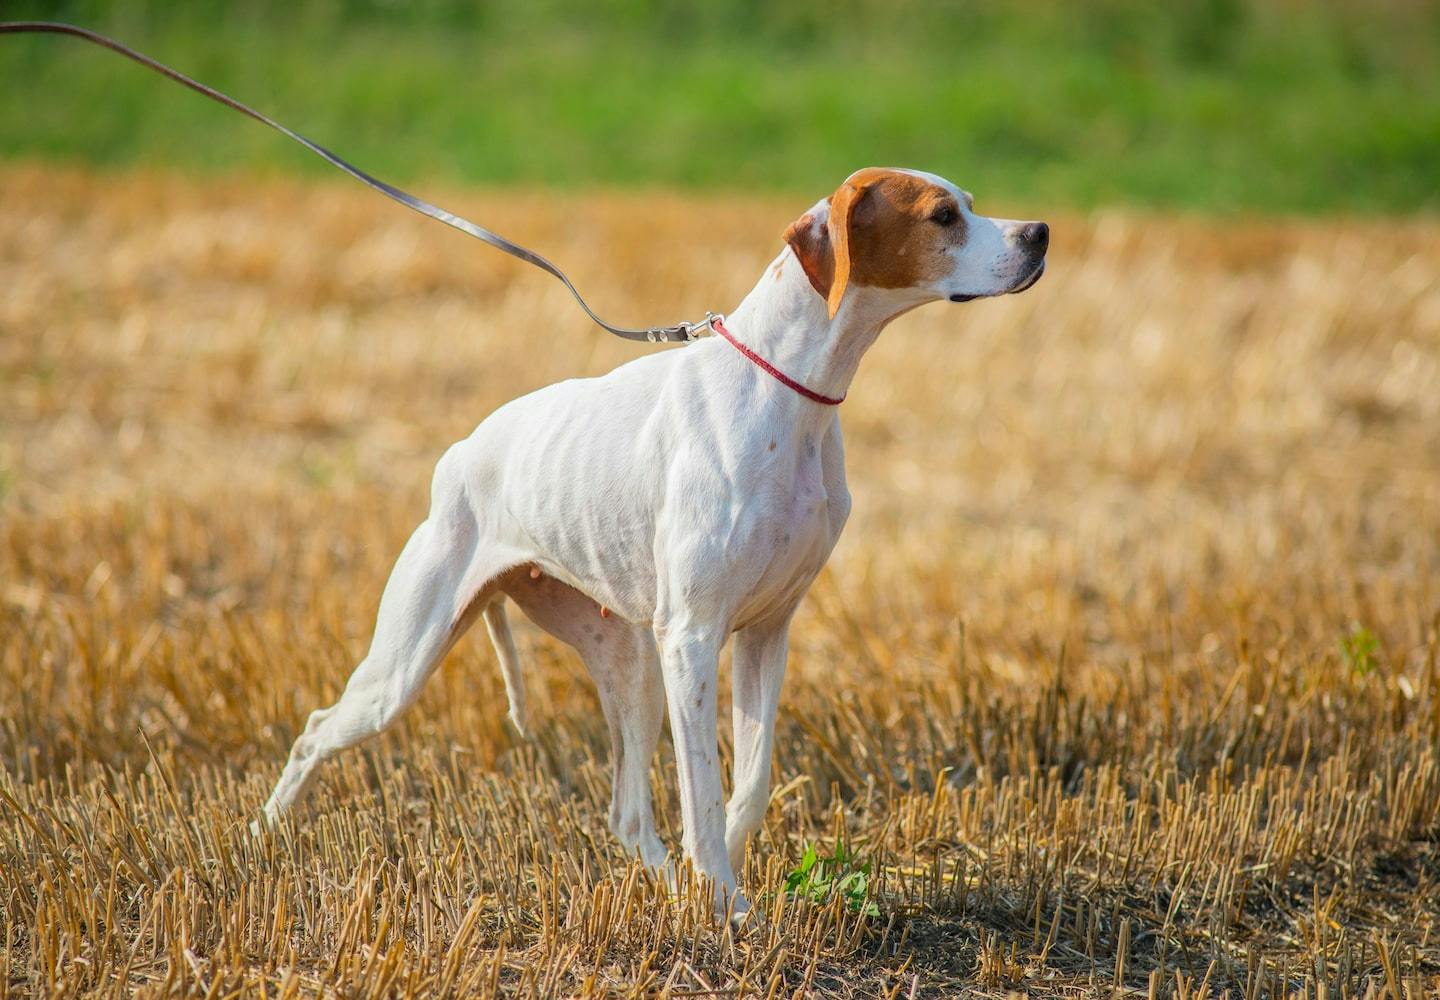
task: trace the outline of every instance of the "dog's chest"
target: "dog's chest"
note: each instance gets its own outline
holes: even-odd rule
[[[834,542],[827,493],[818,445],[811,439],[802,439],[790,454],[779,454],[764,469],[756,489],[765,500],[751,511],[751,523],[745,533],[754,586],[746,604],[747,616],[758,616],[771,609],[797,600],[822,567]]]

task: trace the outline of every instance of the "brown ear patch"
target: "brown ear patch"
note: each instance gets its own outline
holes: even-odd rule
[[[808,213],[790,225],[784,233],[784,239],[791,248],[815,291],[823,297],[828,299],[834,279],[835,264],[833,248],[828,228],[817,224],[814,216]]]
[[[965,221],[956,198],[950,191],[921,177],[892,170],[869,169],[852,176],[832,198],[831,226],[836,247],[836,274],[845,269],[847,284],[883,288],[915,287],[940,278],[949,268],[946,251],[965,242]],[[943,226],[932,220],[937,212],[948,207],[955,221]],[[832,316],[838,305],[833,288],[830,295]]]

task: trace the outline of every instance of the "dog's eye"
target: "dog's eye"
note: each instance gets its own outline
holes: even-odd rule
[[[931,215],[931,221],[941,226],[948,226],[954,223],[956,215],[953,209],[947,206],[938,209]]]

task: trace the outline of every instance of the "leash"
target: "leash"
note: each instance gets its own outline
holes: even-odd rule
[[[548,273],[560,281],[592,321],[608,332],[626,340],[656,342],[684,342],[696,339],[702,329],[721,329],[721,317],[707,313],[705,319],[695,323],[683,322],[670,326],[635,329],[615,326],[601,319],[562,270],[544,257],[468,220],[447,211],[367,173],[328,149],[246,105],[109,37],[87,29],[61,22],[24,21],[20,22],[0,22],[0,34],[46,33],[77,37],[113,51],[221,104],[267,126],[299,144],[370,188],[419,213],[449,226]],[[802,390],[769,367],[757,361],[791,387]]]

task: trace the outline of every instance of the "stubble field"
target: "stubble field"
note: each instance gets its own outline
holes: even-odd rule
[[[859,996],[1194,994],[1422,997],[1440,990],[1440,229],[1437,221],[1211,222],[1117,213],[1055,219],[1050,272],[1025,296],[913,312],[881,337],[842,410],[855,512],[833,560],[798,615],[778,728],[773,801],[744,878],[767,917],[738,932],[711,923],[699,897],[672,898],[623,857],[605,828],[609,788],[605,723],[578,658],[528,626],[522,634],[533,734],[522,742],[507,729],[502,683],[483,633],[464,640],[396,730],[327,766],[306,816],[257,841],[246,833],[308,711],[332,701],[364,649],[388,567],[426,508],[430,469],[444,449],[502,401],[556,379],[600,372],[640,352],[585,325],[556,284],[349,185],[8,168],[0,173],[0,989],[12,995]],[[441,192],[441,201],[555,257],[610,317],[646,324],[731,307],[758,277],[806,200]],[[827,854],[839,841],[872,865],[870,916],[777,893],[809,842]],[[661,836],[679,842],[674,769],[665,743],[654,772]]]

